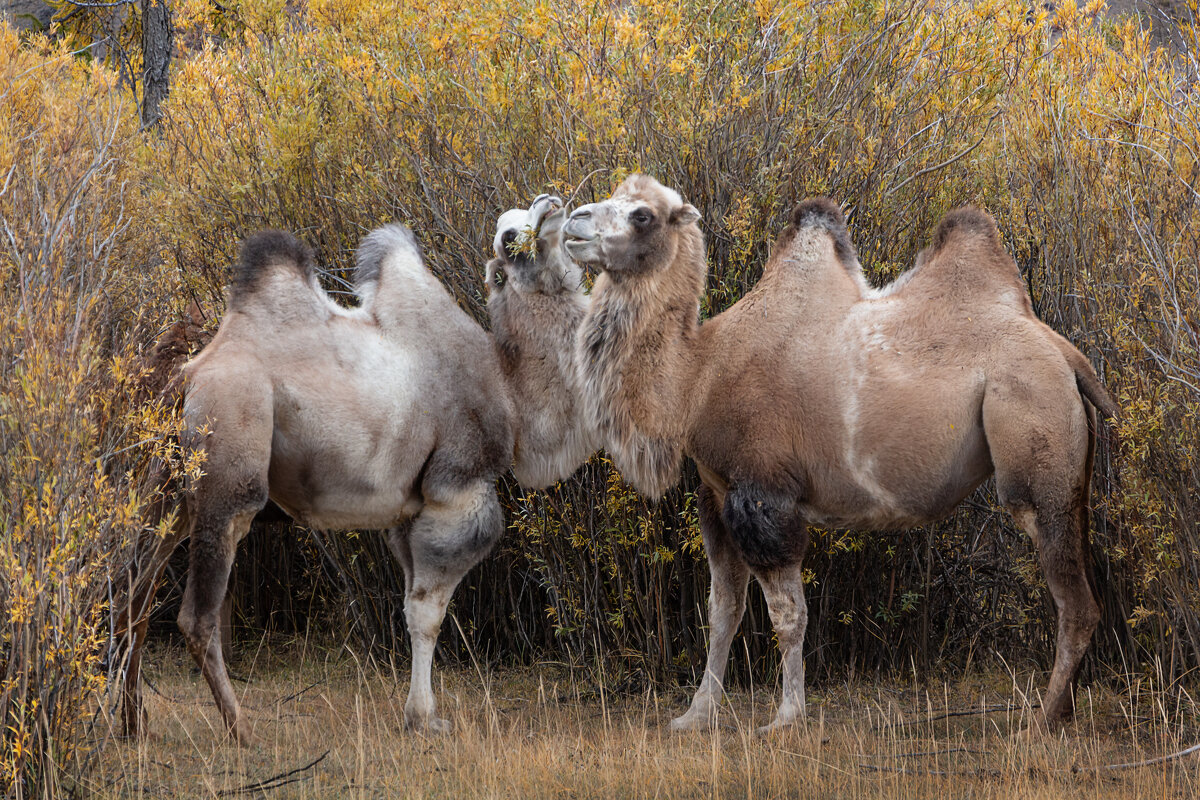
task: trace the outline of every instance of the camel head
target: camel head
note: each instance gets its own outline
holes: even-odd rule
[[[678,192],[645,175],[634,175],[624,180],[608,200],[580,207],[573,212],[563,229],[567,251],[576,261],[601,268],[617,281],[663,270],[675,262],[681,239],[699,242],[699,212],[690,204],[684,202]]]
[[[486,282],[491,297],[507,291],[553,293],[579,290],[583,278],[578,268],[562,249],[562,231],[565,215],[562,199],[549,195],[539,195],[528,209],[512,209],[500,215],[493,243],[495,256],[486,267]]]

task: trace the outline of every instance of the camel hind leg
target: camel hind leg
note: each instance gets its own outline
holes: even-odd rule
[[[459,488],[426,488],[424,492],[426,504],[407,528],[396,529],[389,537],[389,546],[404,568],[406,580],[405,615],[412,647],[411,683],[404,713],[406,727],[422,732],[441,733],[449,731],[450,723],[436,714],[436,703],[432,689],[432,661],[437,638],[452,594],[464,575],[490,551],[502,532],[503,519],[493,482],[479,479]]]
[[[1084,656],[1102,614],[1091,571],[1089,544],[1089,495],[1094,433],[1094,414],[1071,385],[1071,391],[1038,398],[1045,401],[1033,412],[1017,405],[1006,391],[984,397],[984,425],[995,466],[998,498],[1035,543],[1044,574],[1056,606],[1058,618],[1055,660],[1043,701],[1043,719],[1048,727],[1057,727],[1074,717],[1073,688]]]
[[[116,629],[127,638],[127,659],[122,687],[122,717],[126,736],[140,736],[144,731],[144,714],[141,693],[141,656],[145,643],[151,608],[164,572],[171,556],[188,532],[189,524],[182,508],[173,528],[155,546],[148,567],[131,578],[126,604],[120,611]]]

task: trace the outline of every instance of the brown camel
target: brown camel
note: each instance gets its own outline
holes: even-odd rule
[[[226,672],[219,633],[220,614],[237,545],[269,498],[300,524],[327,530],[362,529],[388,530],[388,542],[405,575],[405,613],[412,644],[412,681],[405,709],[405,725],[423,731],[444,732],[448,721],[437,717],[430,676],[434,646],[452,592],[466,572],[488,553],[504,527],[494,484],[517,455],[518,474],[530,489],[568,476],[590,455],[595,437],[575,409],[577,387],[570,344],[585,309],[581,283],[567,279],[575,269],[560,253],[561,200],[540,196],[531,209],[505,213],[496,243],[529,240],[524,251],[513,257],[500,246],[488,273],[514,275],[508,286],[493,286],[490,306],[499,334],[495,341],[463,311],[423,263],[419,247],[406,227],[391,224],[367,235],[358,252],[355,282],[361,305],[349,309],[334,303],[319,286],[311,251],[290,234],[270,230],[245,241],[231,287],[228,310],[213,341],[184,368],[184,446],[205,452],[204,474],[186,491],[186,509],[175,532],[163,542],[141,587],[152,592],[167,556],[184,537],[191,536],[190,570],[178,623],[230,730],[243,743],[253,737]],[[126,723],[136,731],[140,721],[136,673],[126,679]],[[142,641],[134,640],[130,663],[136,666]],[[143,594],[131,607],[142,611],[149,604]],[[508,307],[521,310],[521,319],[509,320]],[[544,366],[566,363],[570,370]]]
[[[1059,614],[1057,653],[1043,704],[1045,720],[1057,724],[1073,714],[1073,681],[1101,612],[1090,575],[1088,500],[1097,408],[1110,415],[1117,409],[1083,355],[1034,316],[1027,293],[990,217],[973,207],[949,213],[911,273],[879,292],[868,289],[838,206],[824,199],[802,201],[777,240],[760,282],[729,310],[700,325],[697,312],[707,269],[697,210],[650,177],[633,175],[606,201],[576,209],[563,229],[568,253],[602,269],[577,340],[584,402],[618,468],[640,491],[657,498],[676,481],[682,453],[695,459],[702,481],[697,500],[711,574],[709,655],[703,680],[687,713],[672,722],[674,730],[710,725],[715,720],[730,643],[744,611],[748,576],[753,573],[763,587],[782,654],[783,697],[769,731],[804,716],[803,639],[808,618],[800,570],[811,525],[879,530],[911,527],[941,519],[994,472],[1000,500],[1034,541]]]

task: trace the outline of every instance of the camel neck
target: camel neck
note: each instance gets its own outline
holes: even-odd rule
[[[595,421],[620,472],[642,492],[654,498],[662,495],[676,480],[694,406],[692,388],[699,371],[699,298],[706,272],[702,243],[697,246],[681,247],[674,264],[655,273],[618,282],[606,273],[598,279],[590,309],[581,331],[579,360],[589,414]]]

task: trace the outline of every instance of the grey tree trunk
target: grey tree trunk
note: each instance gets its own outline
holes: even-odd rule
[[[167,0],[143,0],[142,6],[143,95],[141,107],[142,128],[150,128],[157,123],[161,115],[160,106],[169,93],[169,66],[173,44],[173,28],[170,10]]]

